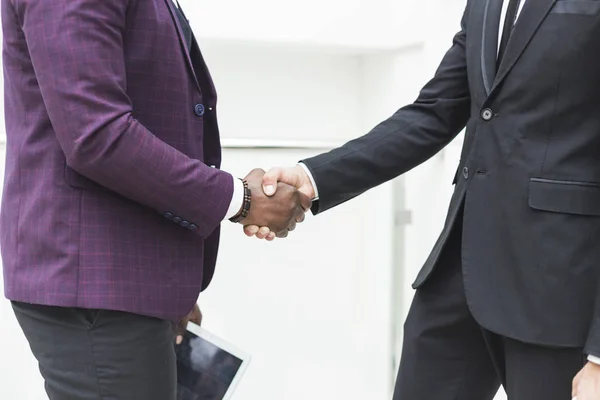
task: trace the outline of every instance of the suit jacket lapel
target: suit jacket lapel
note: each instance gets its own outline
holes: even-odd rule
[[[542,22],[545,18],[556,0],[527,0],[518,18],[508,44],[503,58],[492,86],[492,91],[498,86],[512,68],[530,41]]]
[[[190,52],[187,46],[186,39],[182,29],[174,7],[175,7],[172,0],[163,0],[166,2],[167,6],[177,30],[178,35],[182,50],[184,53],[190,72],[192,75],[198,89],[201,90],[200,86],[197,79],[192,61],[190,56]]]
[[[486,0],[483,19],[482,45],[481,54],[481,65],[484,84],[487,94],[490,94],[496,73],[497,56],[499,27],[500,23],[500,16],[502,9],[502,0]]]

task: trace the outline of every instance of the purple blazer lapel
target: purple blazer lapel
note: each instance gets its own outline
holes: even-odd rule
[[[194,36],[192,39],[192,48],[196,53],[200,63],[201,70],[206,72],[205,77],[207,83],[212,94],[216,96],[216,89],[212,77],[206,64],[200,48],[197,40]]]
[[[187,46],[184,34],[174,8],[175,6],[172,0],[164,0],[170,13],[177,30],[181,48],[186,58],[189,70],[193,77],[197,87],[201,92],[201,89],[195,73],[193,64],[191,59],[189,50]]]

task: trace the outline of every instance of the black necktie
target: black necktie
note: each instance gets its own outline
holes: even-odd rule
[[[506,17],[504,23],[499,49],[497,60],[497,65],[500,65],[502,58],[504,54],[512,32],[521,0],[509,0]]]

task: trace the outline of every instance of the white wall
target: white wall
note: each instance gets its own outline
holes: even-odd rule
[[[225,225],[218,273],[211,287],[201,298],[206,317],[205,326],[249,350],[255,357],[246,377],[240,385],[238,396],[242,399],[370,398],[385,399],[391,396],[392,379],[391,322],[391,291],[380,289],[389,285],[391,272],[392,208],[389,186],[384,186],[354,202],[346,204],[319,218],[310,218],[287,240],[270,244],[251,241],[241,235],[239,227]],[[204,47],[205,58],[211,66],[220,97],[219,113],[224,144],[240,146],[226,150],[223,168],[243,177],[253,166],[288,165],[358,135],[363,131],[365,99],[363,89],[364,68],[361,57],[346,53],[293,49],[277,44],[264,45],[214,42]],[[240,264],[239,254],[247,254],[248,260]],[[254,145],[273,147],[267,149],[251,147]]]
[[[234,42],[217,43],[209,41],[202,48],[216,85],[219,97],[218,113],[222,138],[228,143],[241,140],[259,144],[278,142],[304,142],[337,144],[362,133],[362,118],[361,106],[364,100],[361,91],[360,79],[362,75],[361,58],[350,54],[332,54],[304,49],[299,50],[280,45],[263,45]]]
[[[418,0],[307,0],[300,2],[289,0],[259,0],[248,2],[237,0],[226,0],[215,2],[207,2],[192,0],[179,1],[185,8],[197,33],[206,39],[213,40],[231,40],[248,42],[275,43],[297,46],[319,47],[366,51],[395,48],[418,41],[419,37],[414,35],[415,30],[422,22],[414,18],[420,7]]]
[[[391,396],[390,309],[390,291],[380,289],[390,282],[391,226],[389,212],[390,201],[386,188],[382,187],[355,201],[346,204],[318,218],[309,217],[289,239],[272,243],[259,243],[242,236],[239,227],[231,225],[224,226],[222,251],[218,270],[212,285],[200,299],[205,315],[205,327],[225,337],[251,353],[255,357],[239,389],[239,400],[268,399],[304,400],[309,399],[387,399]],[[314,150],[300,149],[227,149],[227,169],[244,174],[252,167],[285,163],[312,154]],[[378,231],[382,237],[367,234]]]
[[[402,177],[318,218],[309,218],[289,240],[269,244],[246,239],[235,226],[226,224],[217,274],[211,287],[199,298],[205,314],[205,326],[253,354],[253,362],[235,398],[241,400],[367,399],[389,400],[400,348],[402,324],[413,294],[409,286],[440,231],[452,189],[450,183],[458,158],[460,138],[441,154]],[[286,0],[223,0],[216,2],[180,0],[196,32],[220,94],[219,115],[225,149],[224,168],[242,176],[252,167],[291,163],[362,134],[416,96],[420,87],[432,74],[458,26],[465,0],[308,0],[301,2]],[[0,399],[39,400],[45,398],[35,363],[13,317],[8,302],[1,302],[0,365]],[[406,209],[410,210],[410,223],[406,224]],[[283,263],[277,260],[291,254]]]

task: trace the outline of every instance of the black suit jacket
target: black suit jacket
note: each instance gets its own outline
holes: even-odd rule
[[[466,126],[466,135],[445,228],[415,282],[414,287],[422,285],[435,267],[453,224],[463,223],[462,257],[465,288],[472,313],[482,326],[500,334],[528,342],[558,346],[585,346],[585,352],[600,355],[600,307],[597,303],[600,272],[600,0],[527,0],[518,19],[501,65],[495,70],[500,0],[468,0],[460,30],[432,80],[423,88],[416,102],[401,109],[366,135],[330,152],[304,161],[314,176],[320,198],[313,208],[314,213],[323,212],[407,171],[431,157],[446,145]],[[463,219],[457,218],[464,204]]]

